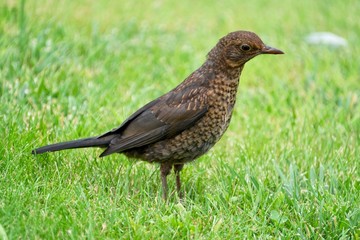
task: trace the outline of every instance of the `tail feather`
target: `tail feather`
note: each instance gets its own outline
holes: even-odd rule
[[[69,149],[81,148],[92,147],[107,147],[110,142],[110,138],[104,138],[90,137],[92,138],[87,138],[76,140],[58,143],[53,144],[41,147],[33,150],[31,154],[41,154],[47,152],[51,152]]]

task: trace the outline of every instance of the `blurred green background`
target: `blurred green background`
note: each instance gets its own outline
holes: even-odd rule
[[[289,1],[202,1],[95,1],[87,0],[69,1],[15,1],[5,0],[0,3],[0,170],[0,239],[120,239],[247,239],[359,239],[360,217],[360,176],[359,171],[360,159],[360,63],[360,23],[357,16],[360,11],[360,1]],[[162,201],[158,166],[145,163],[136,163],[119,154],[99,160],[100,150],[93,149],[68,151],[34,157],[30,153],[33,148],[50,143],[100,134],[118,125],[139,107],[173,88],[204,62],[207,53],[221,37],[232,31],[243,29],[257,33],[266,44],[283,50],[286,54],[279,56],[261,56],[248,63],[243,72],[233,119],[228,131],[219,143],[206,155],[185,167],[182,177],[186,194],[184,203],[180,204],[174,191],[174,175],[169,175],[169,183],[172,193],[168,204]],[[332,32],[346,39],[348,43],[344,48],[309,44],[304,40],[308,34],[319,31]]]

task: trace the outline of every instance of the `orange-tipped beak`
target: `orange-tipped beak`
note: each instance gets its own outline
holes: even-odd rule
[[[261,53],[264,54],[284,54],[284,52],[280,50],[269,46],[265,46],[262,50]]]

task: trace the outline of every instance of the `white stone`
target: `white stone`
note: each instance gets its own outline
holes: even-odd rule
[[[337,35],[330,32],[315,32],[310,34],[305,38],[305,39],[307,43],[312,44],[318,44],[331,46],[336,47],[343,47],[347,46],[347,40]]]

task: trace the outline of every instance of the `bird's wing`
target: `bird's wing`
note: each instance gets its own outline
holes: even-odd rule
[[[146,105],[131,116],[117,129],[116,129],[99,137],[113,135],[114,137],[111,141],[108,147],[100,156],[105,156],[117,152],[121,152],[133,148],[144,146],[173,136],[194,125],[207,111],[207,88],[203,87],[194,88],[193,86],[189,86],[178,91],[172,91],[157,100]]]

